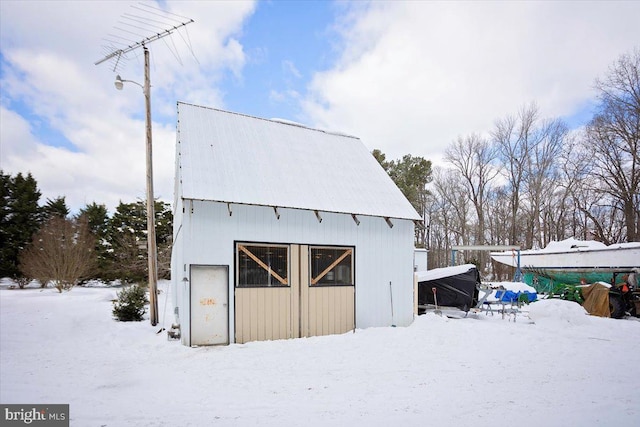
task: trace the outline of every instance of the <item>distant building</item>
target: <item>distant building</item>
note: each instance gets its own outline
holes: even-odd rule
[[[414,271],[426,271],[428,268],[428,250],[423,248],[415,248],[414,253]]]
[[[183,344],[194,346],[336,334],[367,327],[411,324],[414,311],[414,222],[421,218],[358,138],[308,128],[300,125],[264,119],[178,102],[174,216],[174,241],[172,257],[172,295]]]

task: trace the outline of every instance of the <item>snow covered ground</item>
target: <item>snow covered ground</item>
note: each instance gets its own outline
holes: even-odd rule
[[[53,289],[9,290],[5,281],[0,288],[0,403],[69,403],[71,426],[371,426],[574,426],[640,426],[640,322],[635,319],[614,320],[588,316],[580,306],[567,301],[543,300],[529,305],[529,317],[520,313],[514,322],[497,315],[475,314],[463,319],[450,319],[427,312],[407,328],[372,328],[342,335],[203,348],[186,348],[146,322],[122,323],[112,320],[111,311],[115,288],[77,288],[62,294]],[[169,328],[171,308],[165,308],[167,281],[160,283],[159,311],[162,324],[165,311]]]

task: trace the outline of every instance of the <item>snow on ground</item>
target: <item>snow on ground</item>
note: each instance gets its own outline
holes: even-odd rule
[[[638,382],[640,375],[640,322],[635,319],[615,320],[588,316],[576,303],[545,299],[528,306],[531,319],[520,313],[514,322],[497,314],[478,313],[462,319],[450,319],[427,312],[407,328],[371,328],[341,335],[213,347],[188,348],[158,332],[166,313],[166,328],[170,327],[171,309],[165,306],[166,291],[159,297],[160,325],[153,327],[147,322],[122,323],[112,320],[111,310],[117,289],[107,287],[79,288],[60,294],[54,289],[7,289],[6,283],[0,287],[0,403],[69,403],[72,426],[316,426],[339,425],[357,426],[420,425],[457,426],[585,426],[640,425]],[[168,292],[166,280],[159,287]]]

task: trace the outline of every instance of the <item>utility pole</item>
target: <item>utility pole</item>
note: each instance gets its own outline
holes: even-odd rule
[[[129,45],[123,48],[109,48],[110,52],[103,58],[94,64],[98,65],[109,60],[115,60],[114,72],[121,58],[128,53],[142,47],[144,55],[144,86],[132,80],[124,80],[117,76],[115,84],[117,89],[121,90],[124,82],[130,82],[142,87],[145,98],[145,104],[146,116],[145,120],[146,132],[146,183],[147,237],[148,261],[148,281],[150,309],[150,324],[155,327],[158,323],[157,284],[158,279],[157,264],[157,257],[153,179],[152,150],[151,92],[149,58],[149,51],[146,44],[158,40],[195,21],[190,19],[158,32],[154,32],[140,41]],[[125,17],[135,23],[135,28],[142,29],[139,25],[146,25],[144,17],[130,16]],[[156,16],[158,12],[150,11]],[[120,42],[111,41],[116,45]],[[156,21],[152,19],[148,21]]]
[[[147,236],[148,258],[148,278],[150,310],[150,322],[152,326],[157,325],[158,321],[157,286],[157,252],[156,243],[155,220],[153,177],[152,150],[152,130],[150,94],[149,50],[143,43],[144,57],[144,89],[146,116],[146,180],[147,192],[146,196],[147,212]]]

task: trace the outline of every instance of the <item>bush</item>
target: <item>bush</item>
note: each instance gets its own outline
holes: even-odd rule
[[[118,294],[118,299],[112,303],[114,306],[112,311],[114,318],[120,321],[142,321],[145,310],[145,306],[148,302],[146,294],[146,289],[136,284],[122,289]]]
[[[69,291],[82,280],[91,276],[95,263],[95,256],[94,252],[95,238],[91,235],[86,219],[70,219],[54,216],[33,236],[31,244],[19,252],[19,264],[23,277],[33,278],[44,284],[52,281],[55,288],[60,292],[64,290]]]

